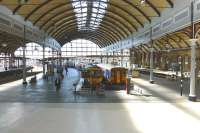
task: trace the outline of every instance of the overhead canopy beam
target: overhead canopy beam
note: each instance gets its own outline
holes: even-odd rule
[[[159,11],[149,0],[145,0],[148,5],[152,8],[159,17],[161,16],[161,13]]]
[[[103,27],[101,27],[101,31],[102,33],[105,32],[108,34],[104,35],[109,38],[115,40],[112,42],[117,41],[121,39],[119,38],[109,30]],[[76,26],[76,24],[70,24],[72,25],[68,25],[68,28],[64,28],[61,30],[60,31],[58,34],[55,35],[54,34],[55,38],[57,38],[57,36],[63,34],[63,32],[68,32],[69,27],[70,29],[74,29],[74,26]],[[99,30],[95,31],[98,32],[98,31]]]
[[[118,27],[118,26],[123,27],[125,28],[121,28],[125,31],[125,30],[129,31],[129,34],[127,33],[129,36],[132,32],[129,27],[126,27],[128,26],[121,21],[122,20],[117,19],[114,17],[108,14],[105,14],[105,15],[102,22],[105,20],[105,21],[109,20],[107,21],[112,21],[113,23],[114,24]],[[53,23],[49,25],[46,29],[47,32],[49,28],[54,26],[54,25],[62,23],[64,21],[68,21],[68,18],[73,18],[77,19],[74,17],[74,13],[69,13],[71,14],[67,14],[63,16],[58,18],[56,17],[57,18],[53,20],[57,23]],[[117,23],[118,23],[120,24],[115,24]]]
[[[166,0],[172,9],[174,6],[174,5],[172,1],[170,0]]]
[[[64,44],[70,42],[70,41],[75,39],[76,38],[80,38],[89,40],[93,42],[94,42],[94,39],[99,47],[106,45],[104,43],[106,42],[102,42],[102,37],[100,40],[98,37],[98,39],[92,36],[87,36],[84,34],[82,34],[71,31],[72,32],[72,36],[71,36],[69,41],[68,39],[66,43],[66,39],[65,41],[64,39],[60,41],[62,42],[63,46]]]
[[[119,40],[123,38],[119,36],[121,35],[117,34],[117,32],[113,31],[108,30],[110,29],[106,29],[109,27],[104,26],[106,27],[100,27],[98,30],[102,29],[100,30],[104,29],[103,30],[108,32],[109,34],[113,36],[113,38],[117,38],[115,40],[119,41]],[[60,32],[57,33],[59,34],[63,34],[62,33],[61,31],[64,30],[66,31],[66,28],[62,28],[60,31]],[[70,28],[70,26],[73,27],[77,24],[72,23],[74,24],[70,24],[69,26]],[[55,35],[52,36],[57,36],[57,34]]]
[[[120,0],[130,5],[143,15],[144,18],[150,23],[151,23],[151,20],[149,16],[145,14],[147,13],[144,12],[138,7],[128,0]]]
[[[110,29],[108,30],[114,31],[114,30],[118,32],[118,35],[119,33],[121,37],[122,36],[124,38],[128,36],[128,35],[125,34],[127,33],[122,32],[123,30],[117,28],[120,28],[113,25],[112,24],[111,22],[105,21],[104,23],[103,21],[99,27],[104,26],[104,25]],[[52,35],[57,32],[59,32],[59,30],[65,27],[68,27],[68,24],[74,23],[78,23],[76,21],[72,19],[72,20],[67,21],[61,25],[59,25],[59,26],[55,28],[51,28],[53,29],[49,31],[49,34]]]
[[[44,6],[48,4],[48,3],[52,1],[53,0],[47,0],[45,1],[38,6],[34,9],[26,16],[25,17],[24,21],[25,19],[25,21],[28,20],[31,15],[33,15],[33,14]]]
[[[65,29],[63,29],[59,32],[62,32],[58,34],[54,37],[57,39],[58,39],[64,36],[65,35],[69,35],[70,36],[72,31],[75,31],[77,29],[74,29],[73,24],[72,26]],[[104,37],[108,40],[110,40],[111,43],[112,41],[112,43],[117,41],[115,37],[113,37],[113,35],[109,33],[108,32],[103,30],[104,31],[101,31],[103,33],[100,33],[98,32],[100,31],[96,31],[95,33],[99,33],[99,34],[103,35],[101,34],[104,33],[106,35]],[[80,32],[86,34],[91,34],[89,33],[88,33]],[[79,32],[76,31],[77,35]],[[93,31],[92,33],[94,34]]]
[[[184,40],[186,39],[184,39],[180,36],[176,34],[174,34],[176,37],[183,41],[186,46],[186,47],[190,47],[189,43],[186,41]]]
[[[75,38],[81,38],[91,40],[91,41],[96,40],[98,44],[101,44],[97,46],[101,47],[106,45],[105,44],[106,41],[102,42],[104,41],[101,40],[106,38],[97,38],[93,36],[96,36],[94,34],[98,34],[99,35],[101,36],[101,34],[100,34],[97,32],[96,32],[93,34],[89,34],[86,35],[84,34],[79,33],[74,35],[73,33],[77,31],[71,31],[72,33],[72,37],[71,35],[70,40],[67,41],[69,41],[74,39]],[[66,40],[65,43],[67,43]],[[107,43],[109,43],[108,41]]]
[[[41,24],[40,29],[44,29],[42,28],[45,27],[45,25],[46,25],[51,21],[59,16],[60,16],[68,12],[72,11],[72,9],[66,9],[68,10],[64,10],[60,12],[59,12],[52,16],[46,21],[44,21],[42,25]],[[117,13],[112,11],[113,10],[109,10],[107,9],[106,11],[117,16],[122,19],[130,25],[137,31],[137,27],[130,21],[125,17]],[[104,8],[99,8],[102,9]],[[78,7],[77,9],[79,9]]]
[[[102,35],[102,31],[101,33],[98,31],[94,33],[77,33],[77,31],[72,28],[69,28],[68,31],[73,34],[76,33],[74,34],[78,34],[82,36],[87,36],[91,34],[95,36],[96,36],[97,39],[104,41],[104,43],[111,44],[114,42],[112,41],[116,41],[112,39],[112,35],[111,38],[109,34],[109,36],[107,35],[106,37]],[[59,36],[57,36],[57,38],[61,38],[62,41],[62,38],[66,38],[64,37],[62,37],[66,34],[66,35],[69,39],[71,36],[70,37],[71,33],[68,37],[69,32],[68,34],[68,32],[66,33],[64,33]],[[64,30],[63,32],[65,32]],[[100,39],[99,37],[100,35]]]
[[[47,11],[46,12],[46,13],[40,16],[34,23],[34,25],[47,14],[52,11],[54,11],[54,10],[63,6],[65,6],[69,4],[72,4],[72,1],[64,3],[57,5],[57,6],[52,8]],[[122,1],[130,5],[135,9],[147,20],[149,21],[147,22],[151,22],[151,20],[142,10],[132,3],[127,0],[124,0]],[[49,0],[45,2],[40,5],[30,12],[25,18],[25,20],[29,19],[32,15],[40,9],[46,5],[53,0]],[[139,24],[140,22],[141,27],[142,26],[144,25],[134,16],[133,19],[134,17]],[[112,5],[112,3],[100,1],[107,4]],[[123,8],[117,5],[118,8],[123,9]],[[131,14],[130,14],[131,16],[133,15]],[[78,1],[73,1],[76,2]],[[81,0],[77,0],[79,1]]]
[[[126,37],[130,35],[131,34],[127,33],[127,31],[121,26],[123,25],[118,25],[116,21],[115,21],[111,18],[105,18],[105,16],[103,20],[105,20],[101,22],[103,23],[107,23],[109,26],[111,23],[111,27],[115,28],[114,29],[118,28],[121,30],[118,32],[123,32],[124,35],[125,33]],[[60,18],[60,20],[56,23],[55,24],[55,25],[59,25],[59,26],[55,28],[57,28],[61,27],[64,23],[74,20],[75,22],[77,18],[79,19],[83,18],[81,17],[74,18],[73,16],[69,16],[66,20],[65,16],[64,18]],[[54,25],[53,24],[47,27],[49,28],[46,29],[47,33],[51,27],[52,28]],[[50,32],[48,33],[51,33],[51,29]],[[62,24],[59,24],[60,23]]]

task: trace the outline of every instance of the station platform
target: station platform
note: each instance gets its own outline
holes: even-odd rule
[[[135,83],[135,88],[139,90],[142,89],[144,94],[148,93],[148,95],[127,95],[125,91],[107,91],[105,96],[86,96],[74,95],[73,90],[73,83],[78,81],[79,72],[74,69],[69,69],[67,77],[66,74],[62,85],[61,90],[57,93],[53,83],[53,79],[46,80],[42,79],[42,74],[37,75],[38,80],[36,84],[29,84],[26,86],[23,85],[21,80],[6,84],[0,85],[0,133],[53,133],[57,132],[60,133],[64,132],[77,133],[122,133],[168,133],[170,132],[175,133],[179,132],[184,133],[192,132],[193,133],[199,132],[200,128],[200,106],[199,102],[188,102],[186,90],[182,97],[175,85],[177,82],[156,78],[156,84],[150,84],[148,81],[148,76],[142,74],[141,78],[135,78],[131,80]]]
[[[175,71],[163,70],[155,69],[153,70],[154,76],[164,78],[168,78],[173,75],[175,76],[175,75],[180,78],[181,76],[181,72],[179,71],[176,73]],[[141,72],[139,73],[145,74],[149,74],[150,73],[150,69],[143,68],[139,68],[141,69],[137,69]],[[190,77],[190,72],[183,72],[183,75],[185,79],[189,79]],[[197,76],[200,77],[200,75]]]

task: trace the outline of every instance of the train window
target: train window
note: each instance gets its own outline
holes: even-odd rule
[[[93,77],[101,77],[102,76],[102,72],[100,71],[91,71],[90,76]]]

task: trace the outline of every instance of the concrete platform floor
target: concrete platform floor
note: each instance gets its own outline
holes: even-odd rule
[[[133,78],[131,79],[132,81],[135,85],[134,89],[141,89],[148,93],[152,94],[152,98],[151,99],[152,101],[156,100],[160,100],[161,99],[165,101],[171,101],[173,102],[184,101],[188,99],[190,86],[190,80],[186,79],[183,82],[183,96],[181,96],[181,83],[180,79],[176,80],[171,80],[163,78],[154,77],[155,83],[156,84],[150,84],[149,81],[149,76],[147,75],[141,75],[140,78]],[[200,100],[200,81],[198,81],[196,85],[198,86],[196,86],[198,101]]]
[[[74,69],[69,69],[68,74],[64,79],[62,83],[61,88],[59,92],[56,91],[54,84],[54,78],[50,78],[48,81],[42,79],[42,74],[38,75],[38,80],[36,84],[34,84],[22,85],[22,81],[21,80],[13,82],[6,84],[0,85],[0,103],[3,102],[27,103],[115,103],[128,102],[132,102],[141,101],[142,99],[135,96],[130,95],[126,95],[126,91],[106,91],[106,95],[104,96],[88,95],[74,95],[73,90],[74,90],[73,83],[77,82],[79,73]],[[30,79],[29,77],[27,81]]]
[[[0,103],[0,132],[3,133],[62,133],[66,132],[69,133],[180,133],[199,133],[200,129],[200,103],[180,103],[176,105],[169,103],[154,103],[138,102],[136,103],[28,103]]]
[[[124,91],[116,92],[108,92],[105,97],[85,96],[79,96],[75,97],[72,92],[73,88],[72,83],[76,81],[78,72],[70,68],[70,73],[68,77],[64,79],[61,91],[57,93],[51,81],[47,82],[41,79],[36,85],[31,85],[25,86],[21,85],[21,80],[0,86],[0,133],[62,133],[66,132],[73,133],[180,133],[199,133],[200,129],[200,102],[189,102],[187,99],[187,95],[181,97],[178,91],[174,89],[174,83],[175,82],[161,79],[156,79],[157,84],[152,85],[148,81],[148,77],[143,76],[139,79],[133,79],[138,89],[142,89],[144,94],[145,92],[152,96],[139,95],[131,95],[127,96]]]

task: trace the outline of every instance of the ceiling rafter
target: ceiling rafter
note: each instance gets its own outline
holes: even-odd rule
[[[178,41],[171,36],[168,36],[168,38],[176,43],[176,44],[179,48],[183,48],[179,43],[181,42],[179,41]]]
[[[111,30],[117,30],[115,31],[119,32],[120,36],[124,37],[124,38],[128,36],[127,34],[123,32],[122,34],[123,29],[122,32],[120,28],[120,31],[118,28],[120,27],[117,27],[113,25],[112,24],[112,23],[107,21],[107,23],[106,21],[104,22],[102,22],[100,26],[101,28],[101,25],[105,25],[105,22],[107,26],[108,25],[110,27],[107,27]],[[59,32],[59,29],[61,29],[68,26],[68,24],[72,23],[76,23],[76,20],[71,19],[74,21],[71,21],[71,20],[64,22],[66,23],[63,23],[54,29],[53,27],[48,33],[50,34],[50,35],[56,32]],[[71,23],[68,23],[69,22]],[[113,28],[110,28],[111,27]]]
[[[104,41],[103,43],[102,40],[95,38],[91,38],[87,37],[82,34],[80,34],[80,35],[75,32],[71,31],[73,32],[71,37],[69,38],[71,38],[69,41],[68,39],[66,43],[66,40],[62,39],[64,40],[61,41],[63,45],[64,44],[69,42],[72,40],[74,40],[74,38],[78,39],[79,38],[85,38],[93,42],[94,42],[94,40],[99,43],[96,44],[100,47],[104,45]],[[75,33],[75,34],[74,35],[74,33]]]
[[[90,40],[98,40],[96,41],[101,42],[101,45],[98,47],[105,46],[105,43],[111,44],[109,43],[112,43],[107,40],[104,40],[105,39],[107,38],[102,37],[101,34],[97,33],[99,32],[96,32],[93,34],[91,33],[87,34],[83,34],[79,33],[77,34],[81,34],[77,36],[79,37],[84,38],[86,38]],[[100,38],[92,37],[96,35],[93,35],[96,34],[99,36],[100,35]],[[74,40],[72,39],[78,35],[73,35],[71,38],[72,40]],[[75,32],[76,34],[76,31],[74,30],[70,31],[73,33]],[[104,41],[102,41],[103,39]]]
[[[154,45],[152,45],[155,50],[156,48],[156,51],[160,51],[162,49],[154,43],[152,44]]]
[[[174,5],[172,1],[170,0],[166,0],[172,9],[174,6]]]
[[[163,46],[164,49],[163,50],[167,50],[168,48],[166,47],[166,45],[164,45],[164,43],[160,39],[157,39],[156,42],[160,44],[160,46]],[[154,41],[155,41],[155,40]]]
[[[89,38],[96,39],[100,41],[103,40],[102,43],[102,45],[100,47],[102,46],[111,45],[112,43],[106,40],[104,40],[106,39],[98,34],[99,35],[91,35],[93,34],[89,35],[87,34],[86,38]],[[97,34],[96,32],[95,34]],[[98,36],[98,37],[97,38],[97,36]],[[99,38],[100,39],[98,39],[98,38]]]
[[[151,46],[151,44],[153,48],[158,51],[159,49],[160,51],[160,47],[159,47],[153,42],[154,43],[143,44],[149,49]]]
[[[124,9],[122,7],[112,3],[101,1],[103,3],[111,5],[109,6],[114,6],[114,7],[119,9],[128,14],[133,18],[135,19],[138,24],[140,24],[140,26],[144,27],[143,23],[135,16]],[[50,1],[46,1],[39,5],[34,9],[26,16],[25,15],[25,20],[26,20],[37,11],[42,8],[42,7],[46,5],[53,0],[48,0]],[[48,10],[50,11],[52,11],[60,7],[64,5],[72,4],[72,1],[68,2],[65,3],[67,4],[62,3],[62,5],[59,5],[55,7],[57,8],[53,8],[53,10]],[[131,3],[132,7],[133,7],[137,10],[147,19],[147,16],[138,8],[132,4]],[[18,7],[20,8],[23,6]],[[36,23],[35,21],[34,24]],[[76,0],[78,1],[80,0]],[[74,2],[76,2],[75,0]],[[98,8],[100,8],[99,6]],[[17,10],[19,10],[18,8]],[[48,15],[48,11],[47,12]],[[149,22],[149,19],[148,20]]]
[[[16,13],[22,6],[20,3],[13,11],[14,16]]]
[[[145,14],[147,13],[144,12],[138,7],[131,2],[127,0],[123,0],[123,2],[125,2],[130,5],[143,15],[144,18],[150,23],[151,23],[151,20],[149,16]]]
[[[167,45],[166,44],[170,45],[171,48],[176,48],[170,43],[169,39],[165,39],[163,36],[162,38],[158,39],[162,41],[163,40],[164,41],[163,45]]]
[[[61,31],[63,34],[60,33],[55,36],[56,39],[57,37],[57,39],[61,38],[65,35],[68,35],[70,33],[71,36],[71,32],[75,30],[74,27],[67,27],[69,28],[64,29]],[[113,43],[117,41],[116,38],[113,37],[113,35],[107,33],[107,31],[103,31],[101,32],[105,34],[105,38],[106,38],[112,42]],[[94,32],[97,33],[102,34],[100,33],[99,32],[99,31]],[[85,34],[87,34],[86,32]]]
[[[87,26],[88,30],[86,28],[87,33],[84,37],[90,33],[92,33],[92,29],[96,27],[101,29],[97,32],[102,32],[102,36],[93,34],[89,36],[93,38],[98,37],[102,38],[101,43],[106,41],[102,37],[108,39],[107,35],[109,34],[113,38],[106,42],[107,44],[109,41],[114,42],[118,41],[130,35],[134,32],[138,30],[138,28],[143,27],[146,22],[151,23],[151,17],[153,16],[157,17],[157,15],[161,17],[162,8],[174,8],[174,3],[170,0],[163,0],[162,6],[158,7],[156,1],[150,0],[145,0],[146,4],[144,5],[150,10],[152,15],[148,15],[149,13],[143,8],[139,8],[143,6],[127,0],[118,0],[118,2],[112,1],[108,1],[110,2],[100,0],[102,3],[107,4],[106,8],[99,6],[95,7],[98,9],[103,9],[106,11],[103,17],[99,24],[94,22],[99,18],[94,16],[90,15],[89,20],[87,18],[87,25],[90,24],[90,19],[95,17],[95,21],[91,23],[93,24],[92,28],[89,26]],[[81,35],[79,30],[80,23],[77,22],[82,19],[77,19],[77,12],[74,11],[74,7],[76,9],[80,8],[84,8],[84,6],[74,6],[74,2],[80,2],[81,0],[58,1],[55,5],[54,0],[37,1],[39,2],[34,3],[33,0],[29,0],[24,4],[17,4],[13,10],[13,14],[22,12],[30,5],[30,11],[27,11],[27,14],[24,13],[24,20],[31,20],[35,26],[40,25],[40,29],[42,29],[46,32],[50,32],[50,35],[55,36],[63,34],[67,34],[70,32],[63,29],[70,27],[70,29],[77,31],[73,35]],[[169,44],[173,49],[175,46],[180,47],[184,46],[176,42],[178,37],[179,40],[179,37],[175,36],[174,37],[170,36],[165,36],[157,40],[166,48],[164,41],[166,42],[166,37],[168,37],[170,41],[175,43],[175,45]],[[92,6],[93,0],[85,7],[90,6],[86,9],[92,10]],[[67,6],[69,8],[62,8],[61,11],[56,11],[58,8]],[[47,8],[47,12],[44,13],[44,9],[49,6],[47,5],[51,5],[50,8]],[[187,41],[184,39],[182,39],[185,45],[188,45]],[[132,9],[127,9],[127,7],[123,5],[126,4]],[[54,25],[54,23],[59,23],[59,25]],[[135,11],[135,13],[131,13],[131,11]],[[146,50],[146,45],[143,46]],[[43,13],[39,14],[41,10]],[[69,23],[66,21],[73,21]],[[121,2],[123,4],[118,4]],[[96,41],[100,42],[98,39]],[[158,47],[161,48],[159,44]],[[90,0],[83,0],[88,1]],[[96,13],[100,14],[99,12]],[[55,27],[56,28],[50,28]],[[142,15],[142,20],[141,18]],[[54,20],[59,20],[57,21]]]
[[[168,34],[162,38],[170,43],[170,39],[171,40],[175,43],[176,47],[182,47],[178,42],[169,35]],[[171,45],[173,45],[172,43]]]
[[[48,0],[46,1],[45,1],[36,7],[31,11],[30,12],[27,16],[26,15],[24,21],[25,19],[25,21],[29,19],[29,16],[30,18],[32,14],[33,16],[33,14],[44,6],[48,4],[50,2],[54,0]]]
[[[183,41],[186,46],[186,47],[190,47],[189,43],[186,41],[184,40],[186,39],[184,39],[180,36],[176,34],[174,34],[176,37]]]
[[[150,51],[148,51],[141,45],[139,45],[138,48],[142,50],[141,51],[145,52],[143,53],[148,53]]]
[[[128,32],[127,34],[127,32],[121,25],[117,25],[115,21],[111,20],[110,18],[108,19],[104,18],[105,21],[102,21],[102,23],[107,23],[109,26],[111,23],[111,28],[112,26],[115,30],[115,28],[119,28],[120,29],[119,32],[123,32],[124,35],[125,33],[126,37],[130,35]],[[63,22],[59,22],[63,24],[57,24],[58,22],[54,24],[56,25],[60,25],[55,27],[58,28],[60,27],[65,23],[69,21],[73,21],[72,20],[76,21],[76,18],[72,17],[74,16],[69,16],[68,19],[63,19],[65,20],[61,19],[59,20]],[[53,29],[49,31],[52,31],[54,29],[52,27],[54,26],[49,26],[46,31],[48,32],[50,28],[51,28]],[[78,17],[81,18],[83,17]]]
[[[102,28],[101,31],[103,29],[104,32],[107,31],[105,32],[109,34],[105,35],[114,39],[112,40],[119,41],[120,39],[120,37],[115,34],[112,34],[114,33],[109,30],[103,27],[100,28]],[[57,35],[59,35],[63,33],[63,31],[67,31],[69,27],[70,29],[71,27],[74,28],[73,26],[76,26],[76,24],[71,24],[73,25],[69,25],[68,28],[64,28],[61,30],[60,31],[58,34],[54,35],[57,39]],[[97,29],[96,33],[98,31]]]
[[[110,34],[115,38],[117,39],[115,40],[119,40],[123,37],[120,37],[120,36],[116,34],[116,31],[114,34],[114,32],[107,29],[105,28],[107,27],[100,27],[102,28],[98,28],[102,30],[103,28],[103,30],[108,32]],[[59,31],[61,32],[58,32],[58,34],[62,34],[62,31],[66,29],[67,28],[63,28]],[[74,24],[70,24],[69,27],[72,26],[72,27],[76,25]],[[52,35],[52,36],[56,36],[57,34],[56,35]]]
[[[163,49],[163,47],[155,41],[154,40],[154,45],[156,45],[159,49],[159,51]]]
[[[155,12],[160,18],[161,14],[159,11],[149,0],[145,0],[145,1]]]
[[[69,26],[69,24],[74,23],[74,21],[71,21],[71,23],[65,23],[61,25],[61,26],[55,29],[53,29],[49,32],[50,35],[53,35],[53,34],[60,32],[61,29],[63,29]],[[118,31],[120,36],[122,37],[125,37],[125,35],[123,35],[123,33],[121,33],[119,29],[117,29],[111,25],[111,23],[109,24],[110,27],[107,26],[108,24],[107,25],[104,24],[106,22],[102,23],[103,27],[108,27],[111,31],[115,30],[115,31]],[[110,27],[112,27],[116,29],[110,29]],[[121,35],[120,35],[121,34]],[[123,36],[122,36],[123,35]]]
[[[92,34],[93,35],[97,35],[101,37],[102,38],[98,38],[98,37],[95,39],[100,39],[102,42],[102,39],[104,43],[112,44],[113,40],[112,42],[112,38],[108,37],[102,36],[102,34],[98,32],[94,32],[96,33],[91,33]],[[91,34],[89,33],[83,34],[85,33],[77,33],[77,31],[71,28],[71,31],[69,28],[70,32],[70,33],[74,33],[75,31],[76,34],[80,34],[81,35],[82,34],[82,36],[84,35],[88,36],[86,35]],[[62,36],[58,38],[64,38],[63,37],[65,33],[62,35],[60,35]],[[67,33],[66,33],[67,35],[69,34]],[[69,37],[70,39],[70,36]],[[63,40],[64,39],[62,39],[62,40]],[[65,38],[65,40],[66,40],[66,39]]]
[[[136,20],[137,23],[142,27],[144,27],[144,24],[135,16],[131,13],[124,9],[118,5],[111,3],[109,3],[109,6],[115,6],[113,7],[117,8],[121,10]],[[108,9],[107,8],[107,10],[108,10]]]
[[[41,24],[40,29],[44,29],[42,28],[49,23],[49,22],[57,17],[62,15],[63,14],[67,13],[68,12],[73,10],[70,9],[66,9],[68,10],[64,10],[60,12],[59,12],[56,14],[52,16],[46,21],[44,21],[42,25]],[[130,21],[125,17],[120,14],[117,13],[112,11],[113,10],[108,10],[107,8],[106,12],[108,12],[117,16],[121,18],[130,25],[137,31],[137,27]]]
[[[132,30],[131,32],[129,27],[127,27],[127,25],[122,22],[120,21],[122,20],[119,20],[112,16],[108,14],[105,14],[104,19],[103,17],[103,21],[105,19],[106,20],[113,21],[114,25],[116,23],[120,23],[120,27],[124,26],[122,27],[126,28],[123,30],[125,31],[125,29],[128,30],[130,35],[132,32]],[[71,14],[67,14],[60,18],[58,18],[54,20],[56,23],[53,23],[49,25],[46,29],[47,32],[49,28],[58,23],[63,23],[61,22],[66,20],[66,22],[68,18],[73,17],[74,19],[74,15],[72,12]],[[118,24],[117,26],[119,26]],[[113,20],[110,20],[111,19]]]

